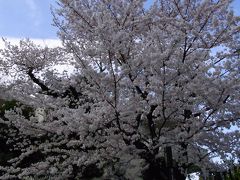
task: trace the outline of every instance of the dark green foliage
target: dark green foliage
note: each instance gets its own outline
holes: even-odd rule
[[[17,101],[13,100],[12,101],[8,101],[0,100],[0,116],[3,117],[4,117],[5,111],[8,110],[13,110],[17,105]]]
[[[6,124],[0,123],[0,165],[6,165],[8,164],[7,161],[12,158],[18,156],[19,153],[20,152],[11,150],[13,148],[14,142],[12,143],[7,143],[9,137],[8,136],[10,129],[13,130],[14,128],[14,127],[7,126]],[[24,105],[21,103],[15,100],[8,101],[0,99],[0,118],[4,120],[4,121],[8,121],[8,120],[5,116],[5,112],[11,110],[15,110],[16,107],[21,107],[23,116],[28,119],[33,115],[34,110],[32,107]],[[15,129],[16,133],[18,133],[19,132]]]
[[[236,167],[234,167],[230,170],[227,172],[226,180],[240,180],[240,167],[234,166]]]
[[[0,98],[0,117],[4,118],[5,111],[12,110],[13,110],[17,107],[21,107],[22,111],[22,115],[26,118],[28,119],[33,115],[34,109],[32,107],[28,106],[25,105],[15,100],[7,101],[1,100]]]
[[[19,166],[25,168],[23,167],[27,167],[29,166],[33,163],[36,163],[44,159],[44,155],[40,152],[35,152],[31,154],[30,155],[23,159],[19,165]]]
[[[210,180],[240,180],[240,166],[234,166],[233,168],[225,170],[226,171],[217,172],[219,171],[211,172],[209,173],[208,177],[204,178],[203,176],[200,176],[200,180],[205,180],[203,179]]]

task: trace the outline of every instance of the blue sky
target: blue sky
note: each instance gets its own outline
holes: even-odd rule
[[[52,38],[56,38],[56,33],[57,29],[51,25],[52,23],[52,17],[50,9],[50,4],[55,4],[55,0],[0,0],[0,37],[11,37],[22,38],[26,37],[35,38],[45,39]]]
[[[50,4],[56,5],[56,0],[0,0],[0,37],[6,37],[23,38],[27,37],[31,38],[46,39],[53,39],[57,38],[56,33],[57,29],[51,25],[52,23],[52,16],[50,10]],[[240,15],[240,0],[234,0],[232,5],[236,13],[236,14]],[[147,7],[152,0],[148,0]]]

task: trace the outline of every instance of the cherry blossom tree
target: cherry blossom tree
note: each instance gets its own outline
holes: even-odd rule
[[[12,151],[17,151],[16,156],[9,160],[7,164],[0,167],[1,179],[36,177],[37,178],[70,179],[78,178],[123,179],[185,179],[186,175],[194,168],[206,173],[214,168],[218,170],[224,169],[228,161],[239,159],[240,151],[239,135],[240,117],[240,63],[239,58],[240,36],[240,20],[229,7],[231,0],[156,0],[150,8],[144,8],[145,0],[59,0],[59,7],[54,14],[54,23],[59,29],[58,34],[62,42],[62,48],[43,48],[35,45],[29,40],[23,40],[17,47],[6,42],[6,48],[2,51],[1,70],[3,74],[12,76],[11,81],[2,85],[1,89],[3,98],[11,98],[34,108],[42,108],[46,109],[44,121],[39,122],[35,116],[27,117],[23,116],[21,106],[5,113],[1,123],[9,127],[7,135],[5,135],[6,143],[11,144]],[[74,73],[60,72],[55,69],[60,65],[70,65]],[[216,157],[225,163],[219,164],[212,162]]]

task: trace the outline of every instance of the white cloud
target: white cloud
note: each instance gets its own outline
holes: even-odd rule
[[[58,39],[30,39],[36,44],[44,47],[47,46],[51,48],[62,46],[61,43],[62,42]],[[7,37],[5,38],[6,40],[7,41],[14,45],[18,45],[20,40],[22,39],[19,38],[11,37]],[[0,41],[0,49],[3,49],[5,45],[4,44],[3,40],[1,38]]]
[[[187,180],[199,180],[200,178],[199,174],[200,175],[199,173],[191,173],[191,175],[190,173],[186,179]]]

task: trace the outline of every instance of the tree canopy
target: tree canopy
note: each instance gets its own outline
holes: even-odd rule
[[[114,179],[168,179],[174,175],[181,179],[185,179],[186,174],[196,169],[204,173],[228,168],[228,162],[239,160],[240,152],[239,132],[240,122],[240,62],[239,58],[240,36],[240,20],[229,7],[231,0],[155,0],[150,8],[144,8],[145,0],[59,0],[59,7],[53,13],[54,24],[59,28],[58,34],[63,47],[52,48],[36,46],[30,39],[20,41],[19,45],[12,45],[5,40],[7,46],[1,52],[0,69],[2,74],[12,77],[7,83],[1,85],[1,98],[10,98],[33,108],[42,108],[46,109],[44,121],[38,122],[34,116],[23,116],[23,106],[18,106],[14,110],[6,111],[1,117],[0,123],[4,125],[6,133],[2,137],[16,155],[0,167],[0,178],[5,179],[17,178],[21,179],[30,177],[48,179],[90,179],[96,177]],[[70,65],[72,73],[60,72],[55,68],[59,66]],[[213,158],[220,159],[223,163],[214,163]]]

